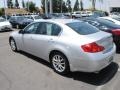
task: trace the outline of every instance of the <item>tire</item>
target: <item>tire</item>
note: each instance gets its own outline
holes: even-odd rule
[[[12,51],[17,52],[18,51],[17,48],[15,40],[12,38],[11,37],[9,41]]]
[[[51,57],[51,64],[54,71],[59,74],[63,75],[67,74],[70,70],[69,65],[69,63],[65,55],[59,52],[56,52],[52,54]]]

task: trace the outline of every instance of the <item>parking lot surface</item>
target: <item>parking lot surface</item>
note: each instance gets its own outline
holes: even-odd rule
[[[120,90],[120,68],[119,70],[120,62],[120,54],[116,54],[115,57],[114,62],[98,74],[91,73],[75,72],[70,73],[66,76],[63,76],[58,74],[53,71],[48,63],[41,59],[28,54],[23,52],[20,52],[16,53],[11,50],[9,44],[8,40],[9,38],[9,34],[12,32],[3,32],[1,33],[0,34],[0,90]]]

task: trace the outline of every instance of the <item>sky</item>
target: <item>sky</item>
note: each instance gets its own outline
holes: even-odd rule
[[[87,9],[92,7],[90,0],[83,0],[84,8]],[[41,0],[24,0],[25,2],[29,1],[33,1],[36,5],[38,7],[42,6],[41,5]],[[7,8],[6,2],[7,0],[0,0],[0,8],[3,7],[4,7],[4,1],[5,1],[5,5]],[[76,0],[71,0],[72,8],[74,5]],[[99,3],[97,3],[97,8],[100,9],[101,8],[101,4]],[[22,0],[18,0],[21,7],[22,6],[22,2],[21,4]],[[12,1],[14,2],[15,0]],[[67,0],[63,0],[65,1]],[[55,0],[53,0],[53,1],[54,1]]]

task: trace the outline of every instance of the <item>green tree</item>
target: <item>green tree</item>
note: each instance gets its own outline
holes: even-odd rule
[[[53,12],[56,13],[60,13],[61,12],[61,8],[64,13],[65,11],[66,13],[67,9],[65,2],[62,0],[53,0],[52,4],[53,6]],[[41,4],[42,4],[41,8],[43,9],[43,12],[45,12],[45,0],[41,0]],[[49,1],[47,1],[48,3],[48,12],[49,10]],[[62,9],[61,7],[62,4]]]
[[[22,7],[25,8],[25,4],[24,0],[22,0]]]
[[[28,11],[32,13],[36,11],[36,7],[35,3],[34,3],[31,1],[26,3],[27,9]]]
[[[80,0],[80,7],[81,11],[84,10],[83,6],[83,2],[84,1]]]
[[[45,13],[45,0],[41,0],[41,5],[42,3],[41,7],[44,13]]]
[[[13,8],[13,4],[12,0],[7,0],[7,4],[8,8]]]
[[[64,0],[62,3],[62,9],[63,7],[62,11],[63,13],[68,12],[68,7],[67,9],[66,4]]]
[[[19,8],[19,4],[18,0],[15,0],[15,7],[18,8]]]
[[[4,15],[4,8],[0,8],[0,16]]]
[[[74,7],[74,11],[78,11],[80,8],[79,9],[79,4],[78,0],[76,0]]]
[[[72,11],[71,5],[71,1],[69,0],[67,0],[66,5],[69,13],[70,12]]]

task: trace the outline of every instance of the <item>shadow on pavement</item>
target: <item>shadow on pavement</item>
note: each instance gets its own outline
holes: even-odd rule
[[[14,30],[10,30],[6,31],[0,31],[0,33],[8,32],[12,32]]]
[[[75,80],[84,82],[89,84],[96,85],[96,86],[103,85],[110,81],[114,76],[117,72],[119,67],[118,64],[113,62],[114,63],[112,63],[107,67],[98,73],[92,73],[78,72],[71,72],[67,77],[73,78]]]
[[[113,62],[110,64],[110,65],[98,73],[92,73],[78,72],[71,72],[68,74],[63,76],[69,78],[73,78],[75,80],[84,82],[89,84],[96,85],[97,86],[106,84],[108,82],[114,77],[118,70],[119,66],[117,63]],[[24,55],[27,56],[27,57],[32,59],[42,64],[47,66],[47,67],[51,68],[51,65],[47,62],[46,61],[32,55],[28,54],[24,52],[19,52],[19,53]]]
[[[47,67],[51,68],[51,65],[49,64],[50,63],[42,59],[32,55],[22,51],[17,52],[25,56],[26,56],[31,59],[33,59],[35,61],[47,66]]]

